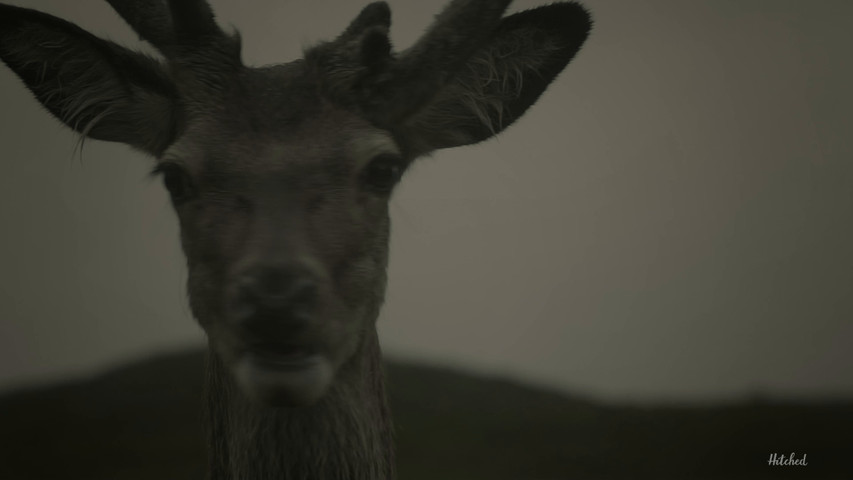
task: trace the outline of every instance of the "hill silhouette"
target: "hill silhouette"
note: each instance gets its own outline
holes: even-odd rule
[[[485,378],[444,369],[392,361],[387,364],[391,400],[397,431],[399,478],[407,480],[710,479],[853,479],[853,460],[847,461],[853,442],[853,402],[802,403],[761,401],[707,407],[687,406],[643,407],[605,404],[494,378]],[[0,397],[0,480],[69,480],[204,479],[205,455],[201,417],[203,351],[192,351],[150,359],[114,370],[96,378],[16,392]],[[807,455],[807,467],[768,466],[770,453]]]

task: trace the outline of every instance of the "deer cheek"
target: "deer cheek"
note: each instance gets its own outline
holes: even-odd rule
[[[213,287],[216,283],[214,278],[213,272],[203,266],[195,265],[190,265],[188,274],[187,287],[190,308],[194,317],[205,331],[208,331],[215,321],[218,309],[215,299],[219,297]]]

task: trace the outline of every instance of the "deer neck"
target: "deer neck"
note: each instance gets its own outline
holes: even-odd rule
[[[384,388],[383,365],[375,328],[370,330],[359,353],[338,372],[338,380],[324,399],[312,407],[274,409],[256,405],[243,396],[215,354],[209,353],[206,387],[210,465],[210,479],[215,480],[393,480],[394,470],[391,419]]]

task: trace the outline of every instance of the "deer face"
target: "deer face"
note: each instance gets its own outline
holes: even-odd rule
[[[165,56],[164,63],[95,37],[65,21],[29,9],[0,5],[0,56],[54,116],[87,137],[126,143],[158,159],[155,171],[162,176],[180,223],[181,239],[188,266],[188,288],[192,312],[207,334],[213,354],[219,356],[246,395],[266,405],[307,405],[317,402],[339,378],[343,365],[357,361],[367,333],[372,333],[385,290],[389,230],[388,199],[400,176],[414,158],[438,149],[475,143],[495,135],[523,114],[578,51],[590,28],[588,13],[576,3],[558,3],[502,18],[510,0],[453,0],[419,42],[401,54],[393,54],[388,36],[390,10],[383,1],[368,5],[339,38],[307,50],[304,59],[275,67],[249,68],[241,62],[239,37],[226,35],[215,22],[209,6],[202,0],[171,0],[164,2],[107,0],[131,26]]]
[[[391,133],[322,100],[310,91],[298,93],[305,74],[299,64],[271,69],[247,70],[240,75],[238,92],[276,92],[268,95],[225,94],[220,98],[200,105],[217,104],[217,111],[199,110],[176,141],[167,149],[156,167],[169,191],[180,222],[183,248],[188,262],[188,288],[192,311],[208,335],[211,343],[234,374],[240,385],[255,397],[271,404],[310,404],[327,390],[338,368],[355,354],[365,333],[373,327],[384,292],[388,245],[388,199],[407,162]]]

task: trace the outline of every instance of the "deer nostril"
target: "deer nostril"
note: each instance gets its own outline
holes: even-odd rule
[[[269,271],[258,278],[245,284],[246,292],[251,299],[263,307],[278,308],[285,308],[291,305],[303,305],[312,303],[316,299],[319,289],[316,281],[305,275],[292,275],[285,272]]]
[[[316,281],[308,278],[301,278],[295,282],[295,284],[290,287],[287,300],[295,305],[308,306],[313,305],[316,301],[319,294],[319,287]]]
[[[235,281],[231,306],[232,319],[234,326],[255,337],[280,337],[296,333],[307,325],[319,301],[320,291],[319,281],[309,273],[293,269],[277,268],[267,268],[245,274]]]

